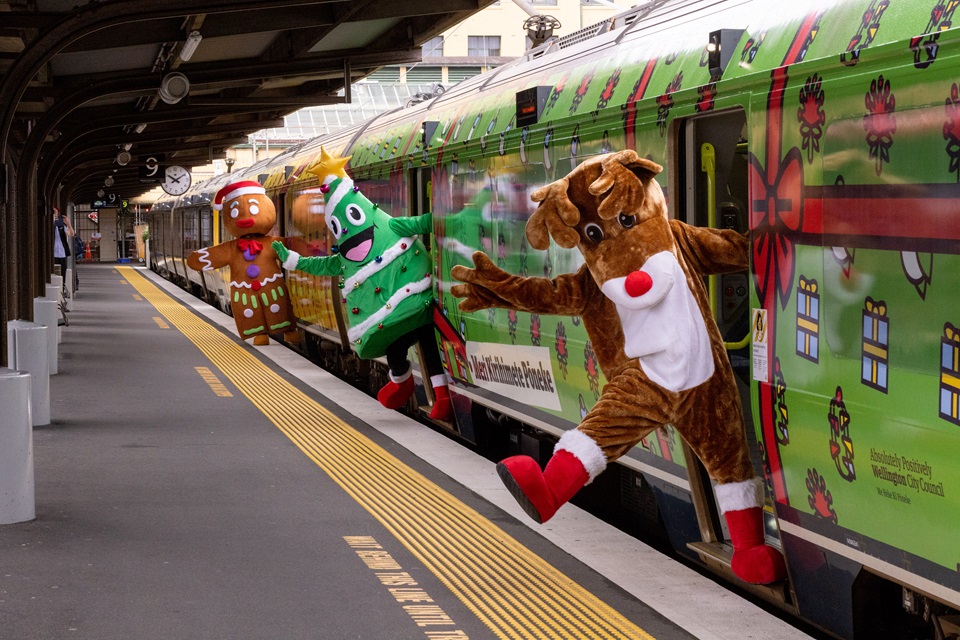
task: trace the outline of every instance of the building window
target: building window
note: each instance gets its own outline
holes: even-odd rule
[[[468,36],[468,56],[475,57],[481,57],[500,56],[500,36]]]
[[[430,39],[422,45],[422,58],[433,57],[443,57],[443,36],[437,36]]]

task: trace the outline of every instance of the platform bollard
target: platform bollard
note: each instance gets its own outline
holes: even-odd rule
[[[44,298],[34,298],[34,318],[35,322],[45,327],[47,331],[47,353],[49,361],[49,375],[53,375],[58,374],[58,340],[59,328],[58,324],[60,311],[58,303]]]
[[[73,300],[75,292],[74,289],[74,268],[68,268],[66,272],[65,282],[66,286],[66,295],[64,301],[67,311],[72,311],[73,307]]]
[[[55,274],[51,276],[51,283],[46,285],[46,290],[44,298],[46,300],[52,301],[57,303],[57,322],[54,326],[56,327],[55,332],[57,345],[62,341],[62,333],[59,320],[61,312],[59,307],[65,303],[65,300],[62,289],[63,283],[63,278]],[[57,373],[55,364],[52,364],[51,373]]]
[[[49,425],[51,419],[49,367],[47,328],[41,324],[20,320],[12,320],[7,322],[8,342],[8,355],[7,368],[31,375],[31,412],[33,426]]]
[[[4,407],[0,414],[0,525],[29,521],[35,518],[35,497],[31,415],[31,375],[0,367],[0,406]]]

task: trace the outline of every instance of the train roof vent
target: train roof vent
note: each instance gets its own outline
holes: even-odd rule
[[[599,23],[585,27],[577,31],[559,38],[558,45],[560,49],[569,47],[604,33],[609,30],[611,25],[610,21],[604,21]]]

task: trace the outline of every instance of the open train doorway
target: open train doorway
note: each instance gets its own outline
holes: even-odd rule
[[[742,234],[749,230],[748,131],[745,112],[740,108],[685,120],[677,130],[678,172],[676,216],[686,223],[704,227],[733,230]],[[749,271],[711,276],[707,280],[709,299],[733,369],[741,398],[748,444],[755,472],[762,478],[763,468],[753,424],[750,403],[750,320]],[[692,453],[687,456],[690,482],[696,506],[702,542],[689,545],[709,564],[728,567],[732,549],[725,520],[721,517],[711,482],[702,465]],[[768,544],[780,548],[780,542],[773,511],[768,499],[765,517]]]

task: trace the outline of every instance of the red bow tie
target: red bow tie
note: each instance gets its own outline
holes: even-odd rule
[[[248,251],[252,254],[255,255],[263,250],[263,246],[261,242],[254,240],[240,238],[238,241],[239,248],[243,251]]]

